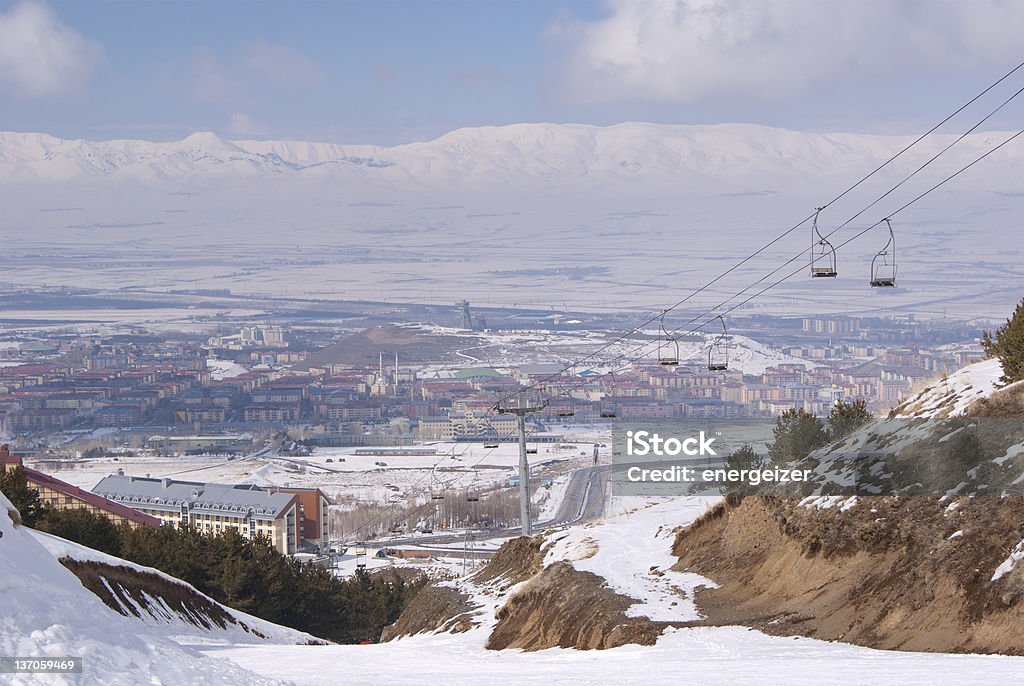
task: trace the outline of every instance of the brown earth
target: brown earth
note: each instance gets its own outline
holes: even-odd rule
[[[1024,498],[958,498],[956,509],[948,509],[953,500],[924,497],[861,497],[849,511],[800,507],[796,498],[733,497],[678,534],[673,551],[681,559],[674,569],[702,574],[721,584],[718,589],[704,589],[697,594],[698,605],[708,618],[704,624],[750,626],[771,634],[807,636],[880,648],[925,651],[1024,654],[1024,573],[1017,568],[994,583],[990,580],[995,569],[1024,537]]]
[[[389,641],[400,637],[437,631],[452,633],[461,633],[467,631],[478,623],[474,620],[474,612],[477,608],[471,603],[469,597],[453,588],[434,584],[421,589],[403,610],[398,620],[384,629],[380,638],[381,642]]]
[[[625,612],[636,601],[613,592],[602,578],[589,572],[578,571],[568,562],[560,561],[546,567],[509,598],[497,614],[498,622],[487,643],[487,648],[496,650],[515,648],[531,651],[556,647],[586,649],[605,649],[627,644],[653,645],[666,625],[641,618],[626,617]]]
[[[976,418],[1012,418],[1017,419],[1024,418],[1024,382],[1018,382],[996,392],[986,398],[982,398],[972,403],[965,412],[965,416]]]
[[[534,576],[542,570],[544,554],[542,549],[544,542],[543,536],[534,536],[529,538],[521,536],[508,541],[499,548],[489,562],[473,575],[472,579],[476,584],[494,583],[499,590],[505,590]]]
[[[305,371],[311,368],[332,364],[376,366],[382,353],[386,364],[393,364],[395,354],[399,354],[400,364],[427,363],[447,360],[459,349],[480,344],[476,338],[431,333],[414,326],[404,326],[389,324],[367,329],[352,335],[339,342],[317,351],[295,366],[295,370]]]
[[[527,582],[508,599],[497,614],[497,623],[487,643],[489,649],[519,648],[532,651],[555,647],[572,647],[580,649],[603,649],[630,643],[652,645],[666,625],[639,618],[626,617],[625,612],[635,601],[612,591],[602,578],[591,573],[577,571],[568,562],[558,562],[544,569],[544,537],[512,539],[503,545],[483,568],[471,577],[471,581],[487,593],[502,594],[518,584]],[[398,621],[385,630],[381,640],[391,640],[406,635],[439,630],[457,633],[468,630],[479,623],[473,616],[480,608],[474,607],[467,596],[450,587],[431,585],[420,592],[403,612]]]

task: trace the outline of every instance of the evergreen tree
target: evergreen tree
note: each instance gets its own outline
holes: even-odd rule
[[[1009,319],[993,333],[985,331],[982,340],[982,344],[987,356],[998,358],[1002,365],[1003,371],[1001,382],[1005,385],[1024,379],[1024,299],[1022,299]]]
[[[828,434],[831,441],[841,440],[866,423],[871,420],[872,416],[864,400],[847,401],[837,401],[833,406],[828,417]]]
[[[750,444],[744,444],[730,455],[727,459],[727,464],[730,469],[746,470],[759,469],[764,463],[764,457],[756,453]]]
[[[830,441],[824,422],[816,416],[802,409],[794,410],[790,409],[785,411],[777,420],[774,432],[774,440],[769,446],[769,455],[771,463],[782,463],[802,459],[815,449],[822,447]]]
[[[37,528],[58,537],[77,542],[87,547],[116,556],[120,556],[122,535],[119,526],[103,515],[96,514],[84,509],[68,509],[62,510],[48,509],[45,517],[39,521]]]
[[[44,506],[40,500],[38,490],[28,484],[26,472],[23,467],[17,466],[0,474],[0,490],[11,502],[18,511],[22,522],[26,526],[35,527],[45,513]]]

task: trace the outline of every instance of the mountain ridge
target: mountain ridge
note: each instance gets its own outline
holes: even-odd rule
[[[848,133],[811,133],[751,124],[677,125],[629,122],[604,127],[584,124],[520,124],[460,128],[430,140],[386,147],[293,140],[226,139],[211,132],[196,132],[179,141],[157,142],[134,139],[99,141],[60,138],[43,133],[0,131],[0,180],[11,182],[46,182],[101,178],[155,180],[207,176],[326,175],[339,178],[436,183],[475,179],[560,181],[565,179],[602,180],[760,176],[827,174],[878,165],[913,140],[913,136]],[[971,134],[948,153],[960,163],[1007,137],[1000,131]],[[932,155],[954,139],[949,134],[928,137],[915,148],[916,155]],[[996,154],[1014,162],[1021,158],[1009,148]]]

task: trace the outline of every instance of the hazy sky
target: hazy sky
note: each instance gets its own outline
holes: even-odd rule
[[[1024,58],[1024,0],[609,0],[605,2],[527,0],[315,2],[117,2],[0,0],[0,130],[42,131],[65,137],[175,139],[197,130],[212,130],[229,137],[271,137],[388,144],[431,138],[458,127],[533,121],[609,124],[624,121],[679,123],[753,122],[796,129],[897,132],[916,131],[937,119]],[[1019,105],[989,127],[1016,128],[1022,114]]]

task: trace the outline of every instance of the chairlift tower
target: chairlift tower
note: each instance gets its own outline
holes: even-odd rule
[[[527,397],[525,391],[521,390],[517,395],[517,401],[513,404],[503,404],[499,402],[496,409],[499,414],[513,414],[517,416],[520,458],[519,467],[519,478],[521,520],[522,536],[532,536],[532,526],[530,512],[529,483],[529,466],[527,456],[527,450],[525,420],[526,415],[541,411],[546,408],[546,402],[539,399],[531,402]]]

